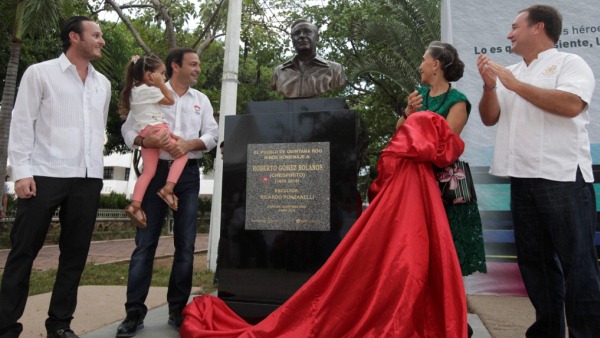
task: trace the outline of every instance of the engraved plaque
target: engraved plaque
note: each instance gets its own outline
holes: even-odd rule
[[[247,194],[245,230],[321,231],[330,231],[330,142],[310,142],[301,143],[248,144],[247,161]]]

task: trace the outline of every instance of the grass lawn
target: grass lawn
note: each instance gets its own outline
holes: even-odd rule
[[[80,285],[110,285],[125,286],[127,282],[129,263],[116,263],[100,265],[87,264],[81,279]],[[194,287],[201,286],[206,293],[214,292],[215,288],[212,281],[214,274],[206,269],[206,264],[201,264],[206,261],[206,254],[195,255],[195,266],[192,284]],[[56,269],[52,269],[45,271],[33,271],[31,275],[29,295],[33,295],[51,292],[56,276]],[[152,282],[151,286],[168,287],[170,268],[172,262],[171,258],[155,259]]]

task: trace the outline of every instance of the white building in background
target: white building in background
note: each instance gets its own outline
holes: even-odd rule
[[[102,194],[109,194],[113,192],[120,194],[125,194],[126,198],[130,199],[137,179],[133,166],[133,152],[122,154],[113,154],[104,157],[104,176]],[[200,196],[205,197],[212,197],[213,191],[213,172],[206,175],[200,169]],[[12,178],[12,168],[8,162],[7,173],[10,176],[8,182],[10,194],[14,194],[14,182]]]

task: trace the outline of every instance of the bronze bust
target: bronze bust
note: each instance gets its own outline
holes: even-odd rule
[[[294,58],[276,67],[272,78],[271,85],[272,89],[280,93],[287,98],[311,98],[341,86],[345,84],[346,80],[342,66],[338,63],[326,60],[316,54],[316,47],[319,40],[318,30],[316,26],[304,19],[298,19],[292,23],[291,30],[291,36],[292,42],[297,54]]]

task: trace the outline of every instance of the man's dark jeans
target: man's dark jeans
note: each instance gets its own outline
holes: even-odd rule
[[[511,178],[511,205],[519,267],[530,299],[536,311],[536,322],[527,330],[526,337],[565,337],[565,313],[570,337],[600,337],[600,279],[596,252],[594,244],[594,235],[596,227],[596,208],[594,187],[591,183],[585,183],[578,169],[576,182],[560,182],[534,178]]]
[[[187,165],[175,187],[174,192],[178,199],[178,211],[174,212],[174,235],[175,253],[170,278],[167,297],[170,311],[181,311],[186,304],[191,293],[195,239],[196,235],[197,214],[199,203],[198,197],[199,191],[199,169],[197,165]],[[136,247],[133,252],[130,263],[127,293],[126,311],[139,311],[144,317],[148,311],[145,302],[150,288],[154,258],[160,235],[168,209],[167,204],[157,195],[157,191],[164,185],[168,172],[168,167],[164,161],[159,161],[157,171],[146,192],[141,206],[146,213],[148,226],[144,229],[138,229],[136,237]]]

